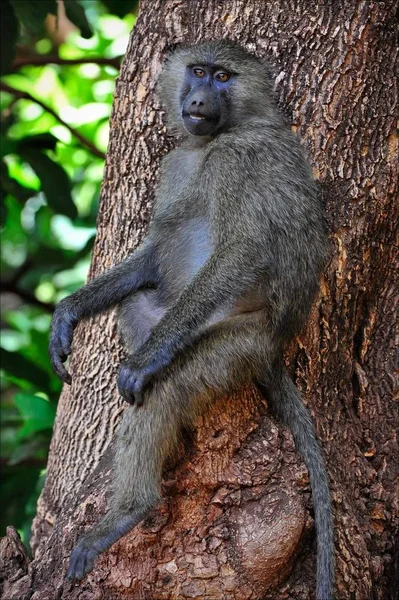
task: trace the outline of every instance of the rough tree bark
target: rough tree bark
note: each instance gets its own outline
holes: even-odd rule
[[[394,116],[397,108],[395,1],[378,2],[351,0],[327,2],[233,0],[229,1],[143,0],[116,88],[97,234],[90,277],[125,257],[144,235],[151,208],[160,157],[174,144],[164,126],[164,117],[154,93],[154,84],[166,50],[177,43],[229,36],[272,62],[278,97],[302,138],[322,187],[331,231],[332,257],[308,326],[287,354],[288,364],[316,420],[318,433],[326,452],[335,506],[337,571],[336,598],[361,600],[393,598],[398,582],[394,545],[398,498],[394,490],[397,450],[395,430],[398,420],[392,400],[394,379],[395,267],[395,235],[398,214],[397,141]],[[8,567],[3,598],[81,600],[135,598],[152,600],[173,598],[307,600],[314,597],[315,551],[311,501],[306,470],[295,452],[291,435],[267,416],[267,408],[251,389],[222,401],[200,420],[198,430],[180,462],[165,474],[165,499],[150,519],[118,543],[97,562],[94,572],[77,586],[64,582],[68,556],[76,535],[105,511],[110,467],[108,447],[123,408],[115,389],[115,369],[121,357],[113,317],[106,315],[78,327],[72,360],[73,385],[62,392],[50,454],[46,485],[39,502],[33,537],[35,558],[30,564],[12,530],[4,541],[2,557]]]

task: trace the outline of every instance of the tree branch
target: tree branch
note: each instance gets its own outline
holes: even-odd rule
[[[50,64],[55,64],[71,66],[75,65],[88,64],[92,63],[101,66],[110,66],[118,70],[119,70],[122,58],[122,56],[112,58],[96,57],[85,57],[74,59],[64,59],[56,55],[33,55],[29,56],[17,57],[13,63],[10,71],[14,71],[23,66],[40,66]]]
[[[72,134],[75,137],[96,156],[104,160],[106,155],[98,149],[93,143],[81,134],[74,128],[64,121],[52,108],[30,94],[12,87],[2,82],[0,85],[0,90],[10,93],[17,99],[25,99],[35,103],[42,107],[46,112],[52,115],[55,119],[69,130]]]

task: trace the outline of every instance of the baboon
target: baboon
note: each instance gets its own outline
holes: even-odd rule
[[[129,358],[120,368],[117,387],[128,404],[117,434],[113,498],[108,514],[88,533],[82,537],[71,554],[68,578],[78,581],[93,568],[94,559],[143,519],[159,500],[163,464],[175,447],[182,428],[190,426],[215,398],[255,383],[266,397],[270,408],[282,422],[290,427],[297,447],[308,468],[313,494],[318,549],[317,600],[330,600],[333,595],[334,563],[332,513],[326,468],[310,416],[284,366],[283,350],[304,325],[319,285],[319,278],[329,252],[323,213],[303,150],[274,102],[270,78],[265,63],[229,41],[213,41],[175,50],[166,62],[157,87],[171,126],[184,135],[183,143],[164,158],[153,217],[145,241],[131,256],[58,304],[52,323],[50,354],[54,370],[65,383],[72,381],[64,363],[71,351],[73,331],[78,322],[118,304],[120,329]]]

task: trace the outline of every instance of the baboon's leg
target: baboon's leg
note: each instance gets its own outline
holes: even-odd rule
[[[261,376],[264,381],[271,361],[268,351],[271,346],[262,312],[237,316],[218,323],[202,333],[196,342],[177,356],[173,364],[165,370],[160,379],[154,381],[145,394],[144,404],[140,407],[126,406],[121,424],[117,433],[117,442],[115,458],[115,476],[113,494],[110,510],[98,524],[80,540],[72,553],[68,575],[69,579],[79,579],[92,569],[94,559],[140,522],[160,498],[160,487],[164,462],[176,446],[181,428],[192,424],[214,398],[242,388]]]

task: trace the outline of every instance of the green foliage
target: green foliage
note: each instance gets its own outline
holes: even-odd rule
[[[116,15],[121,18],[128,14],[131,9],[129,7],[130,3],[125,0],[103,0],[103,2],[107,8],[109,12]],[[137,2],[134,4],[137,5]]]
[[[57,212],[65,215],[72,219],[76,218],[77,214],[76,207],[72,200],[70,189],[70,182],[68,176],[62,167],[45,154],[39,151],[29,144],[20,149],[19,153],[22,159],[29,163],[41,181],[41,190],[45,194],[48,204]]]
[[[0,74],[3,74],[11,66],[15,53],[15,48],[19,33],[19,24],[9,0],[3,0],[0,4],[0,17],[1,25],[0,48],[1,51],[0,56]]]
[[[14,398],[14,402],[23,420],[23,425],[18,432],[18,439],[29,438],[32,433],[52,428],[55,416],[55,405],[44,399],[39,396],[23,393],[18,393]]]
[[[77,211],[72,199],[70,181],[64,169],[42,151],[46,149],[55,150],[57,139],[51,134],[44,133],[32,136],[27,136],[19,140],[7,139],[1,140],[2,155],[17,154],[27,163],[31,166],[41,182],[41,190],[44,194],[49,205],[57,212],[65,215],[72,219],[77,218]],[[9,176],[7,164],[3,162],[0,177],[0,182],[4,191],[15,195],[21,202],[37,194],[36,190],[22,186],[17,181]],[[2,213],[4,218],[6,213],[5,206]]]
[[[10,3],[16,17],[24,29],[30,33],[39,35],[44,33],[44,21],[48,14],[57,15],[57,5],[56,0],[9,0]]]
[[[81,5],[75,0],[64,0],[66,15],[70,21],[76,25],[80,30],[81,34],[83,38],[90,38],[92,35],[92,30],[86,17],[85,11]]]
[[[61,42],[63,22],[59,20],[56,32],[52,30],[47,15],[56,15],[56,0],[1,0],[1,44],[0,199],[2,226],[0,267],[2,271],[2,310],[0,353],[0,385],[2,393],[1,412],[2,510],[0,516],[0,535],[9,523],[19,528],[28,542],[31,519],[35,514],[37,498],[43,484],[47,455],[61,384],[51,370],[48,358],[48,335],[52,311],[56,302],[81,286],[86,277],[95,230],[95,226],[108,132],[108,123],[118,62],[125,49],[134,18],[135,1],[112,2],[64,0],[65,12],[69,19],[78,29]],[[70,59],[81,63],[68,65]]]

